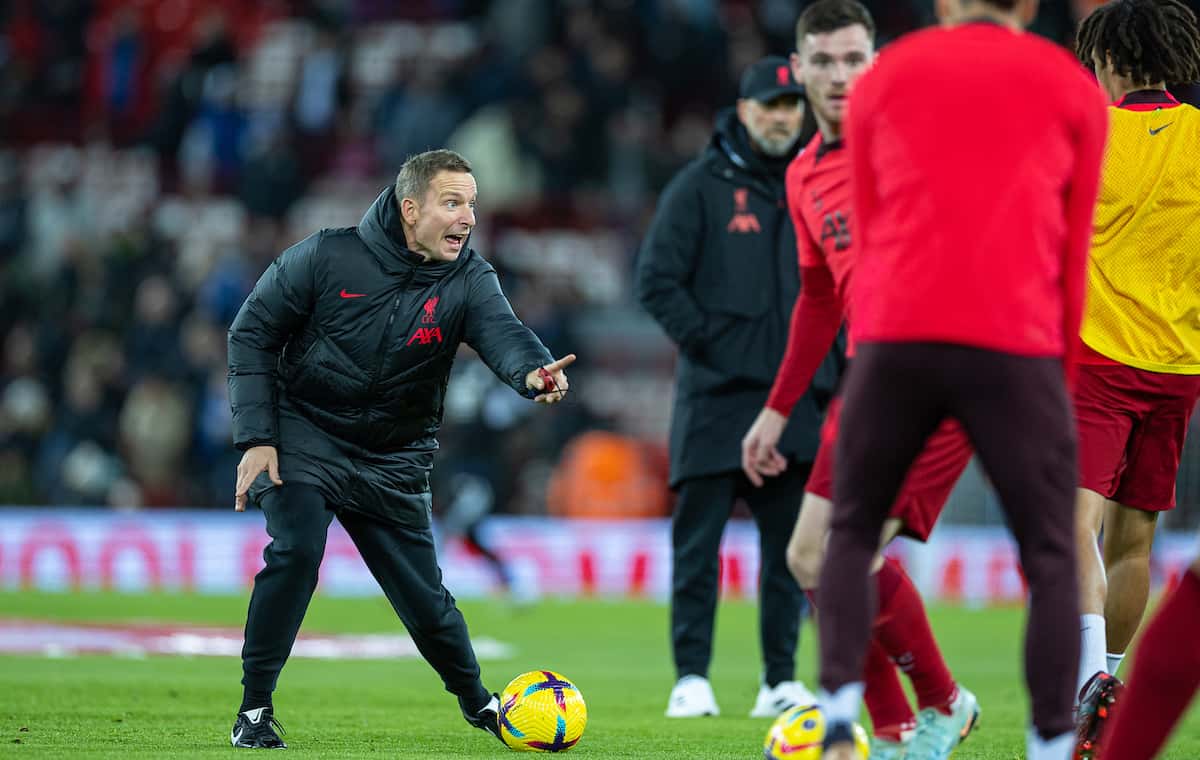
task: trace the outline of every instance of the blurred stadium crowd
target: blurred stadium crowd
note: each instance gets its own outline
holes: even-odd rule
[[[451,385],[434,495],[510,512],[649,515],[666,513],[664,452],[672,360],[671,347],[632,302],[630,266],[659,188],[707,143],[716,111],[734,101],[740,70],[763,55],[789,52],[801,0],[260,0],[7,0],[0,13],[0,504],[108,504],[115,507],[230,506],[238,454],[229,443],[224,331],[258,275],[282,249],[322,226],[352,226],[407,154],[446,145],[475,164],[482,215],[472,245],[495,263],[517,311],[557,354],[578,352],[572,401],[544,414],[496,383],[483,365],[464,354]],[[933,21],[931,0],[873,1],[883,42]],[[1089,0],[1045,1],[1035,31],[1066,44]],[[1192,461],[1191,475],[1200,503],[1200,461]]]

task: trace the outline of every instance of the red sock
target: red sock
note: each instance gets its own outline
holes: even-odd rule
[[[916,724],[915,716],[897,672],[896,667],[874,636],[867,651],[863,677],[865,687],[864,701],[872,722],[873,734],[878,737],[892,741],[900,741],[902,732],[912,730]],[[815,590],[805,590],[806,594],[815,608]]]
[[[896,667],[877,640],[873,638],[868,649],[864,672],[865,691],[864,700],[872,722],[874,736],[891,741],[900,741],[903,732],[915,729],[916,719],[901,682]]]
[[[1156,756],[1200,686],[1200,647],[1196,647],[1195,636],[1200,624],[1200,577],[1189,571],[1184,576],[1178,588],[1167,598],[1146,628],[1139,643],[1128,684],[1114,708],[1114,713],[1100,746],[1100,757],[1118,760],[1139,760]]]
[[[922,600],[911,580],[897,561],[888,557],[877,575],[879,598],[879,611],[874,623],[874,634],[892,661],[911,679],[920,709],[935,707],[949,714],[949,705],[956,695],[957,688],[933,636]]]

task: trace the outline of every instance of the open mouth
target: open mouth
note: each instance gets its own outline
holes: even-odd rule
[[[453,250],[460,250],[466,238],[466,234],[452,234],[444,237],[444,239]]]

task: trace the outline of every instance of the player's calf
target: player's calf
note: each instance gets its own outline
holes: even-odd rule
[[[789,571],[801,589],[810,590],[817,588],[822,564],[824,559],[824,553],[822,548],[806,546],[789,546],[787,551],[786,560]]]
[[[819,578],[825,555],[825,549],[832,512],[832,502],[828,499],[811,492],[806,492],[801,507],[801,511],[786,550],[786,561],[789,570],[799,586],[806,591],[816,589],[819,584]]]

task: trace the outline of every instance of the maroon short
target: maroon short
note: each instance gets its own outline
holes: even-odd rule
[[[902,534],[923,542],[927,540],[954,487],[973,454],[973,450],[961,426],[954,420],[946,419],[930,438],[910,469],[889,515],[903,522]],[[833,500],[833,462],[841,409],[840,396],[831,402],[821,433],[821,443],[805,491]]]
[[[1085,364],[1080,366],[1073,399],[1079,442],[1080,486],[1127,506],[1147,511],[1165,511],[1175,507],[1175,488],[1181,455],[1190,418],[1200,398],[1200,376],[1158,373],[1118,364]]]

